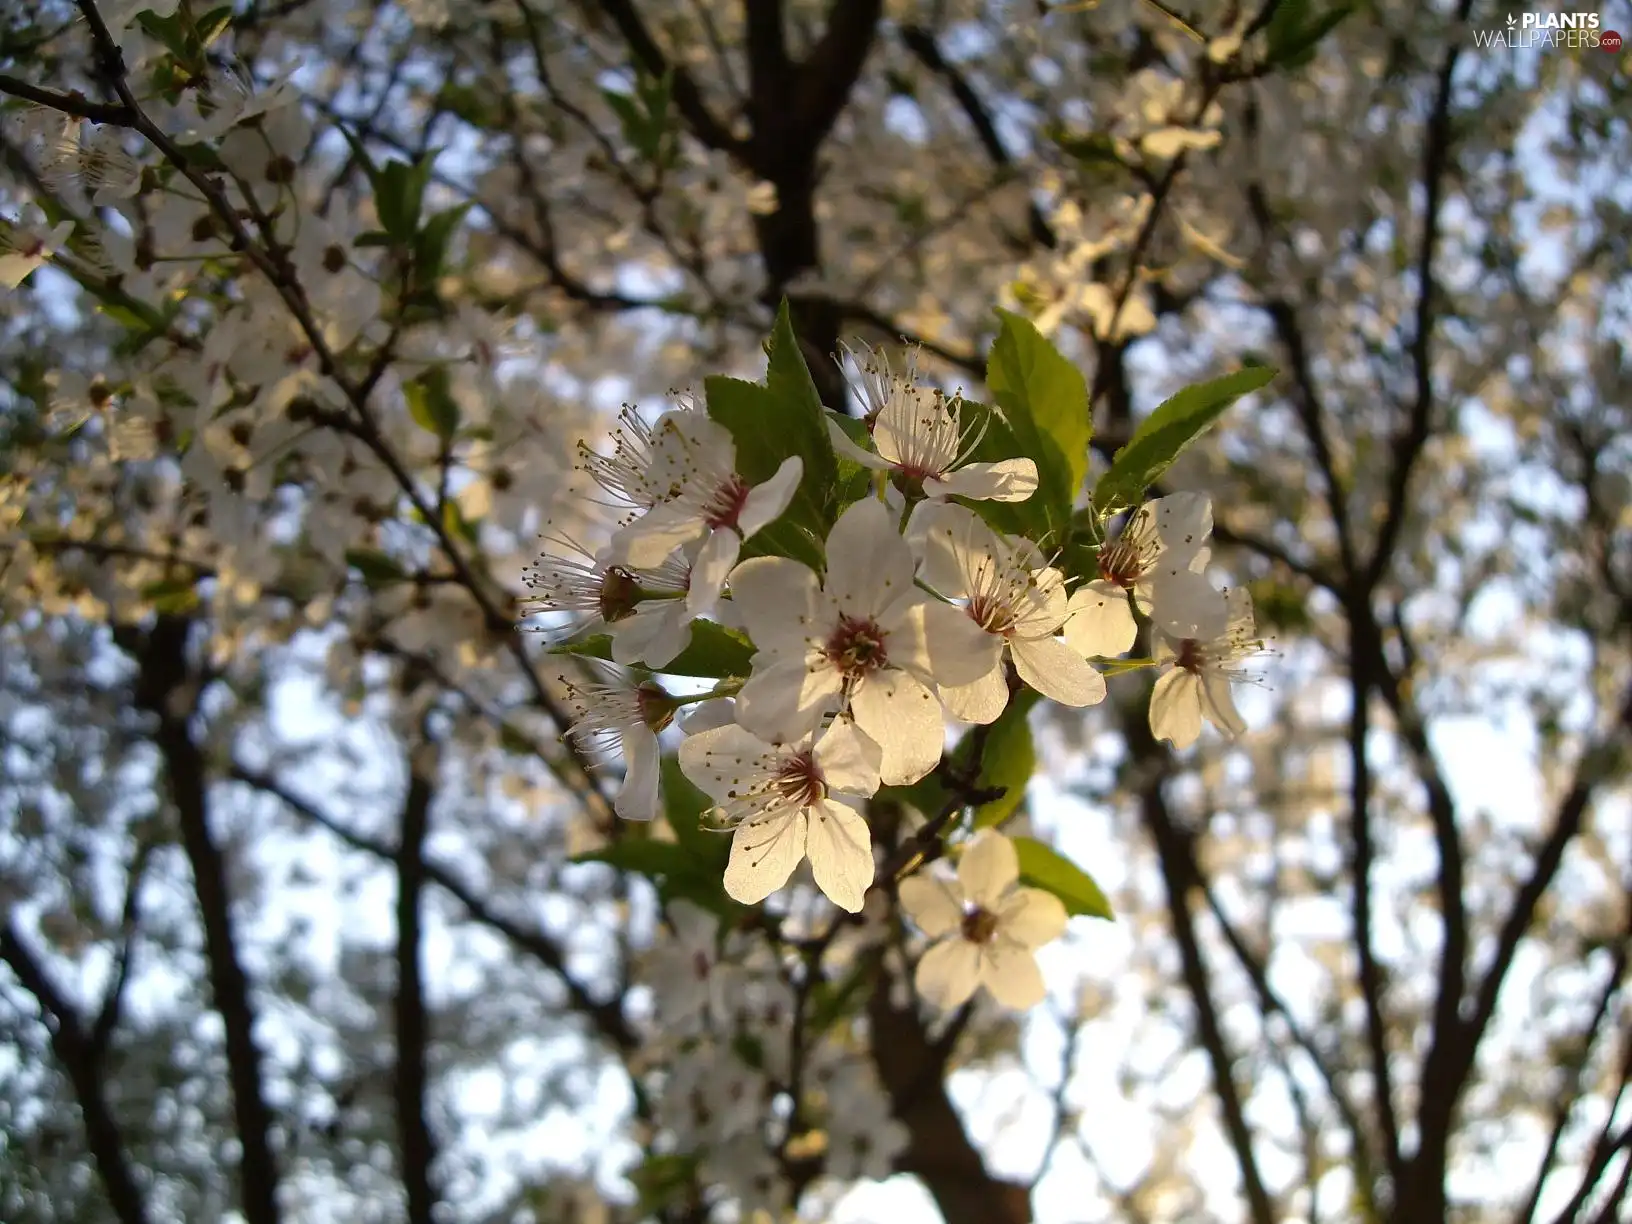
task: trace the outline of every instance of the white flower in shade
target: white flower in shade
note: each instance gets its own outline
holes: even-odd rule
[[[1212,590],[1203,573],[1210,554],[1207,544],[1212,528],[1211,499],[1196,493],[1177,493],[1146,503],[1131,515],[1116,538],[1105,543],[1098,555],[1099,578],[1077,590],[1069,601],[1070,617],[1063,631],[1068,644],[1085,656],[1114,657],[1133,647],[1138,627],[1128,603],[1130,594],[1141,611],[1187,636],[1210,637],[1224,630],[1223,608],[1205,595]],[[1166,607],[1201,614],[1206,619],[1187,625],[1172,621],[1165,613]]]
[[[15,289],[33,272],[64,246],[73,229],[73,221],[65,221],[48,230],[39,227],[20,224],[0,219],[0,287]]]
[[[575,719],[568,733],[585,751],[602,756],[621,751],[627,769],[614,799],[615,814],[627,820],[650,821],[658,812],[661,753],[656,734],[671,722],[677,703],[660,686],[649,682],[636,685],[620,680],[604,683],[563,680]]]
[[[1171,665],[1157,679],[1150,702],[1149,719],[1153,736],[1170,740],[1177,749],[1187,747],[1199,737],[1203,716],[1230,739],[1246,731],[1246,723],[1236,708],[1230,686],[1232,682],[1255,682],[1260,677],[1237,668],[1239,661],[1263,650],[1263,641],[1255,636],[1255,622],[1250,594],[1245,588],[1231,588],[1213,595],[1226,610],[1228,624],[1222,633],[1212,638],[1179,637],[1162,628],[1156,636],[1154,656],[1157,663]]]
[[[1047,565],[1029,541],[1004,539],[966,508],[950,503],[923,503],[914,511],[908,536],[923,553],[922,578],[945,596],[965,600],[965,614],[998,644],[998,655],[985,675],[968,685],[940,685],[940,698],[952,716],[973,723],[990,723],[1000,715],[1010,698],[1001,657],[1010,657],[1021,680],[1046,697],[1075,708],[1103,701],[1107,691],[1103,677],[1056,635],[1068,614],[1063,574]]]
[[[825,587],[807,567],[786,558],[755,558],[740,564],[731,576],[732,601],[757,648],[752,674],[738,695],[738,720],[765,740],[788,741],[810,733],[831,710],[847,708],[861,729],[882,748],[881,774],[886,785],[906,784],[925,776],[941,758],[946,733],[935,684],[968,685],[990,672],[1001,645],[955,607],[930,600],[914,587],[915,558],[882,503],[868,498],[845,509],[828,536]]]
[[[764,742],[740,726],[721,727],[691,735],[679,748],[679,764],[684,775],[717,802],[716,818],[735,829],[724,882],[727,893],[742,904],[756,904],[784,885],[800,862],[808,856],[818,888],[843,910],[858,912],[875,875],[870,833],[863,817],[852,807],[832,796],[835,792],[863,798],[878,790],[879,749],[847,719],[838,719],[819,737],[781,746]]]
[[[968,846],[959,862],[956,883],[924,870],[903,881],[899,888],[900,903],[916,925],[935,942],[920,959],[914,981],[919,992],[931,1004],[946,1011],[961,1006],[982,985],[999,1004],[1016,1009],[1028,1009],[1043,999],[1046,990],[1033,951],[1063,934],[1069,918],[1062,903],[1049,892],[1018,886],[1018,861],[1012,842],[991,830],[984,831]]]
[[[643,977],[652,991],[655,1016],[667,1036],[687,1035],[724,1021],[730,1015],[730,1003],[744,973],[737,961],[743,949],[733,932],[721,932],[718,917],[683,900],[670,904],[667,915],[673,936],[659,936],[652,946]]]
[[[693,583],[700,603],[709,591],[717,595],[740,553],[742,543],[782,515],[795,496],[802,476],[802,462],[796,455],[785,459],[768,481],[752,487],[735,470],[735,445],[728,431],[696,408],[685,407],[665,412],[654,426],[647,427],[630,408],[623,411],[611,456],[597,455],[580,445],[584,468],[603,487],[644,512],[617,531],[610,552],[614,563],[644,568],[658,565],[672,552],[698,540],[705,541],[693,562]]]
[[[1035,461],[1022,457],[992,462],[968,462],[983,434],[968,439],[961,419],[962,395],[946,396],[942,391],[918,384],[915,350],[910,350],[904,374],[894,374],[884,354],[863,346],[861,354],[851,353],[861,370],[860,394],[866,406],[865,420],[871,433],[875,454],[856,445],[831,417],[826,424],[837,452],[871,469],[895,472],[930,498],[958,497],[1013,502],[1027,500],[1039,485]]]

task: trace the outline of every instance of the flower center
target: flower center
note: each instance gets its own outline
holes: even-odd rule
[[[731,527],[735,528],[750,493],[750,487],[738,476],[733,474],[725,483],[718,487],[710,499],[704,516],[709,528]]]
[[[676,708],[675,700],[656,683],[644,683],[635,691],[639,713],[643,721],[654,733],[664,730],[673,720]]]
[[[847,679],[857,679],[887,665],[886,636],[873,620],[861,620],[841,615],[838,627],[829,640],[826,647],[827,657]]]
[[[1105,546],[1101,551],[1098,558],[1099,573],[1102,579],[1116,583],[1126,589],[1131,589],[1144,574],[1143,560],[1137,547],[1125,539],[1119,539],[1116,543]]]
[[[806,750],[791,757],[780,767],[771,784],[772,790],[787,801],[802,807],[808,807],[824,799],[827,794],[826,783],[811,751]]]
[[[990,942],[996,933],[998,922],[997,915],[979,906],[969,906],[962,919],[961,930],[963,938],[971,943],[982,944]]]
[[[640,588],[636,579],[627,569],[620,567],[610,567],[606,571],[601,583],[598,600],[600,615],[609,624],[622,620],[634,614],[640,597]]]
[[[971,598],[967,608],[968,615],[983,629],[990,633],[1006,637],[1012,636],[1016,623],[1016,614],[1009,601],[993,595],[977,594]]]
[[[1179,643],[1175,662],[1178,667],[1196,674],[1200,673],[1205,662],[1202,644],[1196,639],[1188,638]]]

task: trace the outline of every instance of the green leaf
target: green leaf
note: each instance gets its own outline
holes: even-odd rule
[[[181,614],[196,608],[200,602],[195,589],[195,578],[178,576],[162,579],[148,584],[141,589],[141,597],[152,603],[156,611],[163,614]]]
[[[696,1186],[700,1156],[695,1153],[648,1154],[641,1164],[629,1172],[628,1177],[638,1192],[637,1214],[642,1218],[657,1215],[680,1195],[693,1193]]]
[[[749,674],[754,647],[745,635],[711,621],[696,620],[691,623],[691,641],[674,660],[657,670],[667,674],[711,678],[744,677]],[[611,660],[612,636],[605,633],[596,633],[551,647],[548,653]]]
[[[972,827],[976,829],[999,826],[1013,814],[1025,798],[1027,785],[1035,771],[1036,756],[1027,716],[1036,696],[1027,690],[1014,696],[1003,713],[992,725],[986,737],[979,783],[980,787],[1005,787],[1004,796],[976,808]]]
[[[1012,839],[1018,858],[1021,883],[1049,892],[1059,898],[1070,915],[1084,915],[1114,920],[1114,913],[1107,899],[1095,881],[1077,865],[1047,845],[1030,837],[1018,836]]]
[[[825,537],[827,525],[826,511],[835,463],[824,431],[818,441],[826,453],[824,459],[814,431],[822,427],[819,417],[802,427],[799,410],[765,386],[733,378],[713,376],[704,379],[708,415],[731,433],[735,446],[737,471],[752,485],[768,480],[788,457],[798,456],[804,466],[799,488],[782,520],[800,524]]]
[[[447,248],[452,236],[472,206],[467,202],[433,214],[421,229],[415,240],[416,265],[421,276],[427,279],[440,275],[446,258]]]
[[[662,792],[666,818],[675,835],[677,843],[695,858],[709,866],[709,872],[721,876],[729,853],[730,837],[705,827],[702,822],[702,816],[714,806],[711,800],[683,774],[675,754],[669,753],[662,758]]]
[[[422,157],[412,164],[396,160],[391,161],[374,175],[375,205],[382,229],[399,245],[410,245],[414,239],[432,166],[431,157]]]
[[[232,5],[221,5],[207,11],[196,23],[197,34],[201,47],[207,48],[229,28],[233,15]]]
[[[409,576],[393,558],[378,549],[358,547],[345,550],[345,560],[349,566],[359,571],[369,589],[377,589],[408,580]]]
[[[993,500],[968,500],[963,503],[996,530],[1005,534],[1040,540],[1057,525],[1050,513],[1050,507],[1040,490],[1029,499],[1018,502],[1000,502]],[[994,462],[1019,457],[1030,453],[1017,438],[1004,416],[983,403],[965,399],[962,404],[961,417],[964,429],[969,436],[977,436],[981,439],[969,456],[971,462]]]
[[[779,401],[786,416],[787,427],[799,432],[798,451],[805,463],[805,480],[813,487],[831,490],[836,474],[836,459],[826,427],[827,414],[792,326],[788,302],[784,297],[781,303],[767,348],[768,360],[766,387]]]
[[[1342,3],[1321,14],[1311,16],[1309,0],[1281,0],[1267,28],[1267,63],[1273,66],[1295,69],[1303,67],[1313,60],[1317,44],[1358,7],[1352,3]]]
[[[443,367],[431,367],[403,387],[411,418],[423,428],[445,442],[451,440],[457,432],[461,416],[459,406],[452,396],[449,376]]]
[[[1128,444],[1118,451],[1109,470],[1099,482],[1094,495],[1094,508],[1102,513],[1138,505],[1149,487],[1161,477],[1185,448],[1205,431],[1239,398],[1267,385],[1279,372],[1272,367],[1256,366],[1183,389],[1162,404],[1140,424]]]
[[[1029,320],[1011,312],[998,310],[1001,327],[988,358],[987,382],[1024,453],[1036,459],[1041,484],[1032,500],[1040,499],[1050,526],[1063,541],[1072,503],[1086,476],[1092,425],[1085,380],[1075,365],[1062,356]]]

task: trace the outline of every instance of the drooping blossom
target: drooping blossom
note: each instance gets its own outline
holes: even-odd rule
[[[1263,642],[1257,637],[1250,593],[1239,586],[1214,595],[1228,612],[1225,631],[1211,638],[1178,637],[1160,627],[1154,646],[1154,659],[1167,667],[1157,679],[1150,701],[1149,722],[1155,738],[1170,740],[1176,748],[1186,748],[1199,737],[1203,717],[1231,739],[1246,731],[1246,723],[1234,704],[1231,683],[1256,681],[1257,676],[1239,669],[1239,661],[1263,650]]]
[[[568,733],[585,751],[601,757],[620,752],[626,764],[625,775],[614,798],[614,811],[624,820],[651,821],[658,815],[661,756],[657,735],[672,719],[677,704],[659,685],[649,682],[635,684],[616,677],[602,683],[563,679],[575,719]]]

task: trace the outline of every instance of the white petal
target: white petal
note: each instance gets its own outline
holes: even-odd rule
[[[888,461],[858,446],[830,416],[826,421],[830,438],[835,449],[838,454],[873,470],[889,470],[893,465]]]
[[[934,939],[960,930],[964,915],[961,896],[949,882],[929,870],[921,870],[900,883],[898,893],[901,906],[916,926],[927,936]]]
[[[681,743],[678,754],[681,771],[692,783],[717,802],[724,802],[742,793],[764,779],[775,767],[775,749],[737,724],[729,724],[710,729],[699,730]]]
[[[1166,550],[1187,557],[1205,545],[1210,536],[1213,524],[1211,499],[1203,494],[1192,492],[1181,492],[1162,497],[1151,503],[1150,508],[1154,511],[1156,530]]]
[[[873,498],[865,498],[842,512],[827,540],[825,593],[841,612],[854,617],[873,618],[913,588],[914,558],[905,540],[901,537],[885,505]]]
[[[663,504],[655,507],[620,529],[613,537],[609,548],[612,563],[639,568],[657,568],[677,549],[701,537],[708,529],[703,519],[693,511],[671,504]]]
[[[842,909],[854,913],[861,911],[866,891],[874,881],[875,867],[868,826],[860,815],[842,803],[826,800],[813,805],[807,812],[807,852],[817,885],[826,896]]]
[[[1018,878],[1018,860],[1013,844],[1008,838],[988,829],[977,835],[964,852],[958,864],[958,878],[965,898],[971,903],[994,913],[998,910],[1002,895]]]
[[[1046,988],[1033,954],[1024,947],[998,939],[987,947],[980,980],[999,1004],[1017,1010],[1026,1010],[1041,1002],[1046,994]]]
[[[685,735],[692,736],[708,730],[733,725],[736,717],[734,704],[729,698],[719,698],[701,702],[677,717],[676,724]]]
[[[1213,671],[1203,675],[1201,688],[1203,714],[1226,736],[1233,739],[1244,733],[1248,727],[1235,705],[1228,676],[1220,672]]]
[[[737,521],[743,539],[748,539],[782,515],[790,504],[797,491],[802,475],[802,459],[797,456],[791,456],[784,460],[770,479],[754,487],[745,499]]]
[[[1081,707],[1097,704],[1106,697],[1106,686],[1103,676],[1086,662],[1082,656],[1057,638],[1044,637],[1033,639],[1014,639],[1010,642],[1011,656],[1021,680],[1043,695],[1066,706]]]
[[[915,507],[907,527],[908,543],[922,560],[920,575],[928,585],[949,598],[963,598],[970,594],[969,575],[992,563],[993,550],[999,547],[994,532],[970,510],[954,503],[926,501]]]
[[[1068,916],[1065,906],[1055,895],[1039,889],[1017,888],[997,912],[999,936],[1030,948],[1038,947],[1060,937],[1066,929]]]
[[[688,610],[692,616],[706,616],[711,612],[728,577],[737,563],[742,541],[737,533],[729,528],[721,528],[712,531],[692,564],[689,584],[685,599]]]
[[[1188,747],[1199,737],[1201,723],[1201,688],[1199,678],[1187,669],[1174,667],[1158,678],[1151,695],[1149,718],[1152,734],[1158,739],[1168,739],[1179,749]]]
[[[806,819],[802,809],[788,806],[756,816],[739,824],[734,834],[730,855],[724,875],[724,886],[728,895],[742,904],[756,904],[784,885],[804,855],[806,846]]]
[[[1062,631],[1068,645],[1084,657],[1116,657],[1131,648],[1137,636],[1137,624],[1129,607],[1127,595],[1117,584],[1097,579],[1075,592],[1068,601],[1068,616]]]
[[[1038,486],[1038,472],[1034,461],[1028,458],[1016,458],[988,463],[970,463],[942,478],[929,478],[924,481],[925,494],[932,497],[960,496],[976,500],[992,500],[1002,502],[1017,502],[1029,499]]]
[[[960,607],[930,601],[922,611],[929,674],[937,684],[956,685],[972,683],[987,675],[1000,659],[1004,639],[983,629]]]
[[[758,557],[741,563],[730,574],[733,609],[740,615],[755,646],[762,651],[803,653],[806,636],[812,632],[819,601],[819,579],[809,568],[788,558]]]
[[[1212,587],[1205,575],[1193,572],[1164,553],[1150,580],[1151,618],[1168,634],[1180,640],[1190,638],[1200,641],[1209,641],[1224,634],[1228,620],[1228,607],[1223,592]]]
[[[936,944],[926,951],[919,962],[915,977],[915,985],[919,994],[933,1006],[943,1010],[955,1009],[966,1002],[981,982],[981,951],[978,946],[960,937],[954,937]]]
[[[947,712],[952,717],[969,723],[986,724],[993,722],[1005,709],[1010,696],[1003,668],[1000,663],[978,680],[970,684],[957,686],[939,685],[940,696]]]
[[[1069,605],[1062,573],[1050,567],[1040,567],[1031,572],[1032,585],[1024,595],[1017,613],[1014,630],[1016,636],[1028,638],[1051,636],[1057,633],[1069,614]]]
[[[803,656],[757,655],[752,675],[737,696],[737,718],[742,725],[769,742],[786,742],[801,738],[816,728],[825,713],[837,705],[841,694],[841,678],[837,670],[826,665],[811,669]]]
[[[856,723],[883,750],[879,774],[884,785],[905,785],[916,781],[934,769],[944,751],[945,733],[941,704],[929,690],[904,671],[889,669],[867,676],[852,693],[851,706]]]
[[[644,728],[634,728],[625,731],[622,738],[622,747],[626,763],[626,773],[614,800],[614,811],[623,819],[639,821],[654,820],[658,812],[661,752],[655,734]]]
[[[640,605],[634,615],[610,626],[613,661],[626,666],[641,662],[656,670],[671,662],[688,644],[690,636],[690,616],[684,599],[649,601]]]
[[[859,796],[872,796],[880,785],[881,748],[871,737],[862,732],[850,718],[841,717],[835,720],[814,744],[814,757],[826,784],[831,790]]]

